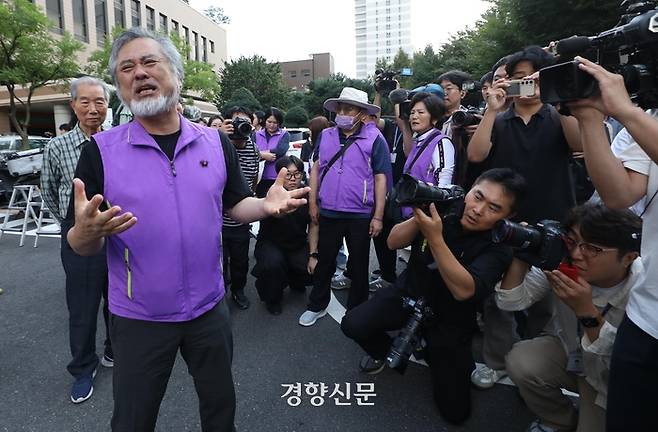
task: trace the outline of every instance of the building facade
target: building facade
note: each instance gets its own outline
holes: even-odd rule
[[[355,0],[356,65],[356,77],[362,79],[374,74],[376,60],[384,58],[391,62],[400,48],[411,56],[413,52],[411,40],[411,0]]]
[[[52,32],[60,35],[66,30],[85,45],[78,55],[81,66],[85,65],[89,56],[95,51],[102,48],[106,38],[111,37],[113,27],[140,27],[157,32],[169,34],[176,33],[191,46],[190,58],[212,64],[217,69],[223,65],[227,58],[226,31],[182,0],[42,0],[33,0],[53,22]],[[40,135],[47,131],[55,132],[60,124],[70,121],[71,113],[69,106],[70,97],[67,86],[52,85],[39,89],[33,98],[30,134]],[[12,130],[8,116],[9,96],[6,89],[0,89],[0,133],[11,133]],[[198,103],[204,112],[216,112],[216,108],[210,104]]]
[[[283,76],[284,81],[288,87],[295,90],[304,91],[309,83],[313,80],[323,78],[327,78],[334,73],[334,63],[333,56],[329,53],[320,53],[316,54],[311,54],[309,59],[285,62],[279,62]]]

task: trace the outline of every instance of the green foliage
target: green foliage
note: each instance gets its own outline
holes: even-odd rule
[[[286,114],[284,120],[284,125],[287,127],[304,127],[308,124],[309,118],[307,111],[303,107],[299,106],[293,106]]]
[[[224,12],[223,8],[219,7],[213,5],[206,8],[203,13],[210,19],[217,24],[230,24],[230,19]]]
[[[262,110],[262,106],[260,102],[256,99],[253,93],[248,89],[244,87],[240,87],[233,92],[230,99],[222,107],[222,112],[225,112],[229,109],[234,106],[239,106],[247,108],[252,111]]]
[[[264,107],[274,106],[287,108],[290,90],[286,86],[283,79],[279,63],[269,63],[263,56],[255,55],[251,57],[242,57],[226,63],[220,74],[221,89],[215,104],[223,107],[231,98],[236,89],[243,87],[251,91],[253,95],[258,95],[258,99]]]
[[[83,45],[76,41],[66,32],[61,38],[54,38],[49,31],[51,23],[42,11],[28,0],[8,0],[0,2],[0,64],[0,85],[6,87],[10,96],[9,118],[12,124],[22,137],[23,144],[22,149],[29,149],[29,144],[27,139],[31,116],[32,97],[37,89],[51,83],[60,82],[77,75],[79,71],[76,55]],[[17,115],[17,104],[22,105],[25,111],[24,117],[19,119]],[[23,91],[27,92],[26,96],[18,96]]]
[[[344,87],[353,87],[367,92],[369,96],[369,100],[372,100],[374,96],[374,86],[371,80],[367,80],[351,79],[340,73],[332,75],[328,78],[319,79],[311,81],[307,87],[308,91],[305,102],[307,112],[312,116],[324,115],[323,104],[326,99],[338,97],[341,91]]]
[[[87,74],[97,77],[103,80],[107,83],[112,84],[112,79],[109,72],[109,62],[113,41],[120,36],[124,29],[120,27],[113,27],[110,37],[105,38],[102,48],[93,52],[88,59],[88,63],[84,69]]]

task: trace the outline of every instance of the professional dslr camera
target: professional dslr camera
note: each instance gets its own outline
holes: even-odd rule
[[[591,37],[575,36],[559,41],[554,52],[562,58],[572,58],[577,55],[591,59],[609,71],[622,75],[632,100],[645,109],[658,107],[658,10],[656,6],[657,1],[631,1],[627,0],[621,3],[622,15],[616,27]],[[540,89],[542,102],[555,104],[587,98],[595,95],[599,92],[598,83],[591,75],[579,69],[577,60],[546,67],[540,71]]]
[[[377,91],[382,93],[383,96],[388,96],[392,91],[396,89],[397,84],[394,80],[396,76],[408,77],[413,75],[413,70],[410,68],[403,68],[398,71],[388,71],[381,69],[377,69],[375,72],[375,86]]]
[[[456,213],[457,207],[462,204],[465,193],[461,187],[456,185],[452,185],[448,187],[440,187],[432,185],[416,179],[408,174],[404,174],[396,186],[396,203],[401,206],[418,207],[428,207],[430,203],[434,203],[438,211],[443,218]]]
[[[494,227],[492,234],[493,243],[503,243],[518,249],[517,257],[531,265],[544,270],[553,270],[557,268],[567,254],[567,250],[563,239],[564,230],[559,222],[548,220],[541,221],[534,226],[526,226],[505,220],[501,220]]]
[[[403,297],[403,305],[405,309],[412,309],[412,314],[404,328],[400,332],[393,342],[386,358],[386,362],[388,366],[401,372],[405,372],[410,356],[414,353],[418,353],[417,357],[421,357],[422,342],[419,333],[420,328],[423,322],[432,317],[433,313],[424,297],[414,299],[407,297]]]
[[[251,135],[252,129],[252,125],[250,120],[245,118],[237,117],[232,120],[233,129],[233,133],[229,134],[229,139],[234,140],[246,140]]]
[[[482,112],[478,109],[474,107],[470,106],[466,111],[457,111],[452,114],[452,127],[456,129],[479,124],[481,120],[482,116]]]

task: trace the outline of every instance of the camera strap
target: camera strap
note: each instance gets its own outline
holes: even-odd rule
[[[336,161],[344,155],[346,151],[356,140],[355,138],[351,137],[347,139],[347,141],[341,148],[332,158],[324,169],[320,177],[320,187],[322,182],[329,170]]]
[[[429,135],[424,141],[420,149],[416,154],[414,158],[410,164],[408,169],[405,170],[405,174],[409,174],[416,162],[434,138],[436,138],[441,132],[440,130],[436,130],[436,131]],[[444,163],[443,147],[439,143],[438,148],[439,148],[441,165],[445,164]]]

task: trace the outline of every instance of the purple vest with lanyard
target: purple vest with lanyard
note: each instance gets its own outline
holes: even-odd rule
[[[109,307],[111,312],[122,317],[151,321],[176,322],[192,320],[214,307],[225,295],[221,264],[222,196],[227,176],[224,155],[217,131],[194,124],[180,116],[181,132],[177,142],[174,158],[171,162],[137,120],[95,135],[102,158],[104,173],[104,196],[108,202],[134,214],[139,221],[129,230],[106,238],[109,280]]]
[[[373,145],[379,134],[378,128],[363,127],[347,139],[354,141],[346,150],[344,154],[327,170],[327,166],[332,159],[341,149],[338,128],[335,127],[324,129],[321,136],[319,154],[319,200],[321,209],[344,212],[357,213],[371,213],[374,207],[374,174],[371,164]]]
[[[420,145],[416,142],[407,158],[404,168],[404,173],[408,174],[414,178],[430,184],[438,183],[434,176],[434,172],[438,167],[434,167],[432,163],[432,157],[435,150],[438,146],[440,161],[443,165],[444,156],[443,147],[440,141],[447,137],[439,130],[435,129],[426,137]],[[402,215],[405,219],[412,216],[412,207],[402,207]]]
[[[286,132],[280,129],[275,134],[270,137],[268,142],[265,128],[261,128],[256,134],[256,144],[260,152],[270,151],[270,152],[274,153],[281,139]],[[264,167],[261,179],[268,180],[272,180],[276,179],[277,175],[275,167],[275,162],[265,161]]]

